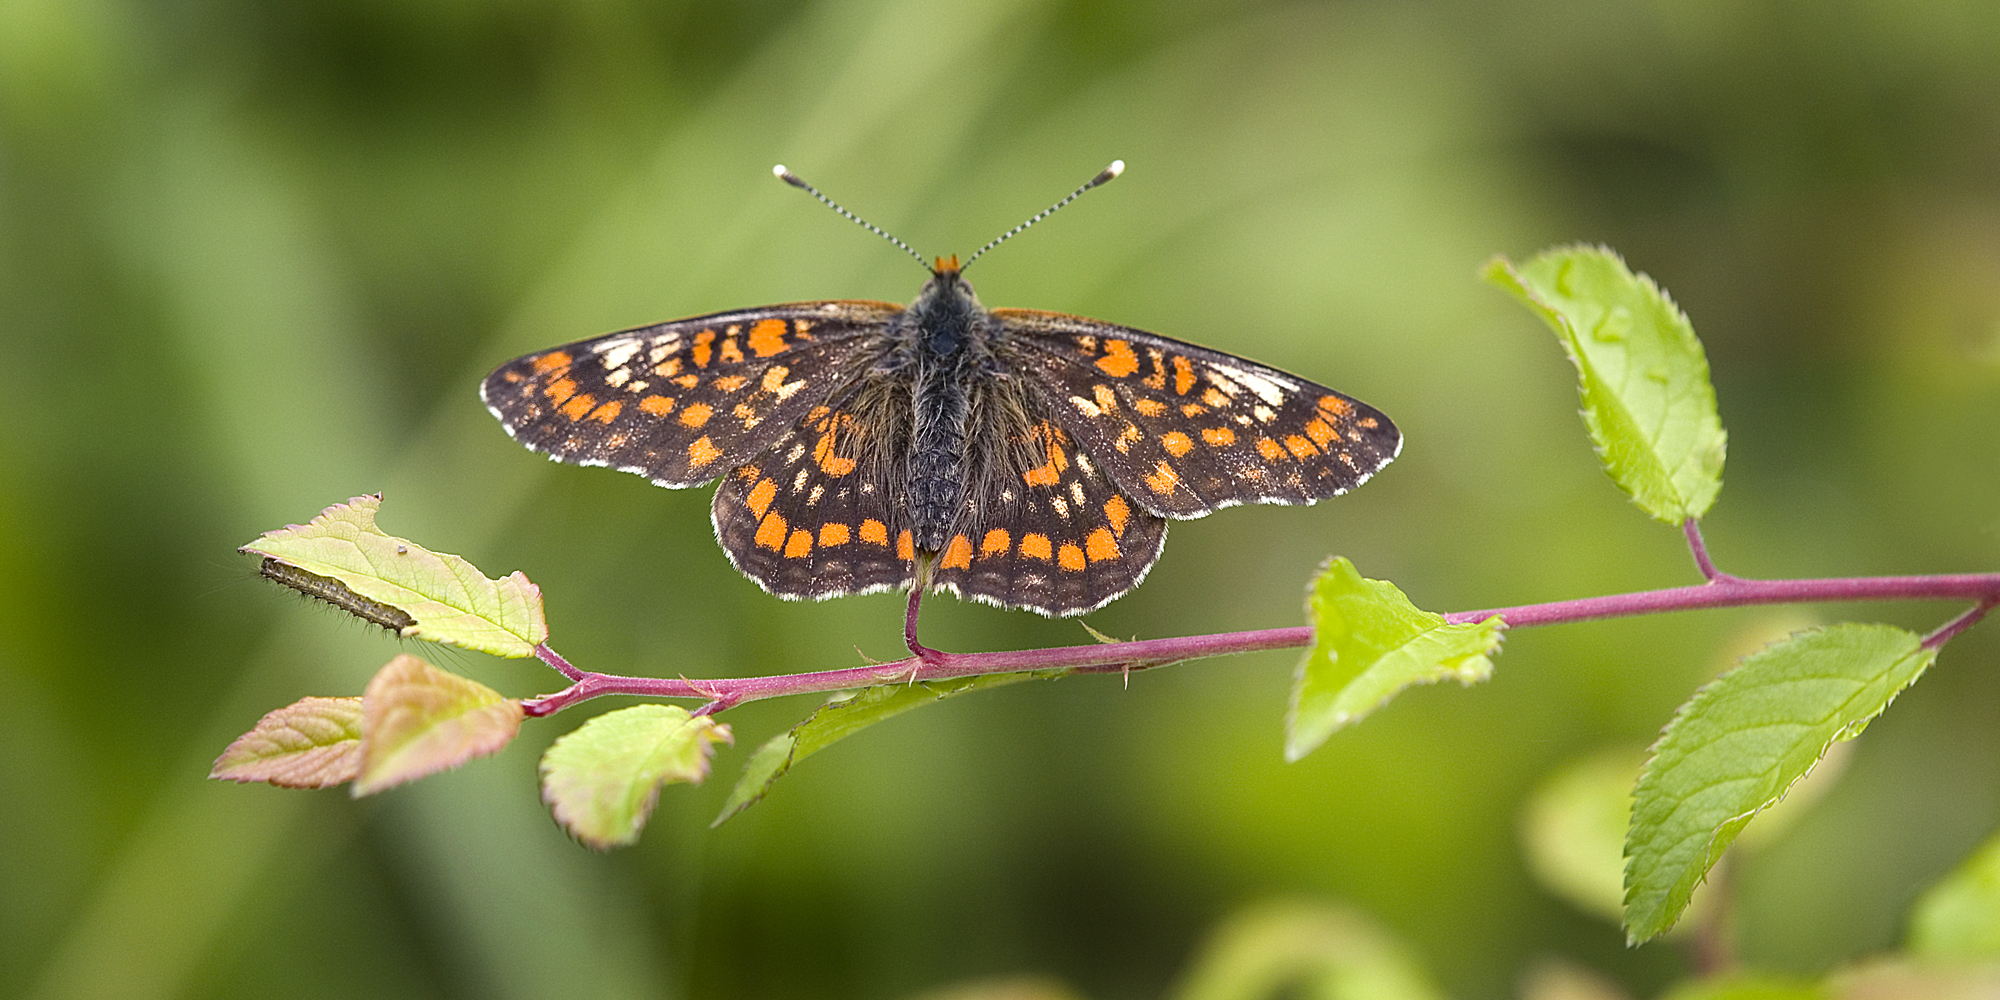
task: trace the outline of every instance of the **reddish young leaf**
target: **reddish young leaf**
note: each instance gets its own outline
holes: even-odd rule
[[[403,653],[382,668],[369,683],[364,696],[360,773],[352,789],[358,798],[497,752],[514,738],[523,716],[520,704],[480,684],[436,668],[415,656]]]
[[[264,782],[287,788],[325,788],[351,781],[359,774],[363,706],[361,697],[309,697],[264,715],[253,729],[235,740],[214,763],[209,778],[242,782]]]

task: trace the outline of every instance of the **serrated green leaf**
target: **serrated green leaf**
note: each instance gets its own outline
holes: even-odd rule
[[[498,580],[489,579],[462,557],[431,552],[410,541],[383,533],[374,523],[381,501],[377,494],[330,506],[307,524],[268,532],[239,550],[262,555],[314,575],[335,580],[354,595],[406,613],[415,623],[399,629],[400,634],[514,658],[528,657],[548,637],[539,589],[518,571]],[[339,604],[338,593],[310,595]]]
[[[345,783],[359,774],[363,708],[362,697],[309,697],[264,715],[252,730],[235,740],[216,761],[209,775],[212,779],[267,783],[286,788],[323,788]]]
[[[1443,995],[1429,980],[1412,951],[1358,913],[1328,904],[1282,901],[1259,905],[1230,918],[1210,936],[1179,988],[1170,995],[1175,1000],[1259,1000],[1279,996],[1332,1000],[1441,1000]]]
[[[900,714],[960,694],[997,687],[1033,679],[1054,679],[1068,674],[1067,669],[985,675],[911,684],[894,684],[866,688],[854,694],[829,701],[788,732],[773,737],[754,752],[711,827],[718,826],[760,800],[777,780],[798,762],[867,727]]]
[[[1308,613],[1315,640],[1298,667],[1286,721],[1286,758],[1295,761],[1316,749],[1336,731],[1360,720],[1407,686],[1453,679],[1470,686],[1491,676],[1491,656],[1501,644],[1503,623],[1495,618],[1477,624],[1448,624],[1442,615],[1419,610],[1392,583],[1360,577],[1350,561],[1336,556],[1323,567],[1309,590]]]
[[[2000,834],[1988,839],[1974,854],[1940,882],[1928,889],[1913,906],[1908,935],[1908,950],[1918,956],[1958,959],[1974,958],[1987,959],[2000,958]]]
[[[353,794],[359,798],[497,752],[514,739],[523,716],[521,705],[486,686],[435,668],[416,656],[404,654],[393,659],[373,676],[364,693],[360,773],[353,786]]]
[[[1659,935],[1677,920],[1689,896],[1739,831],[1760,811],[1778,800],[1837,741],[1854,737],[1933,661],[1935,654],[1910,632],[1882,625],[1844,624],[1803,632],[1758,651],[1702,689],[1679,710],[1658,743],[1638,785],[1626,848],[1626,929],[1634,943]]]
[[[681,707],[649,704],[601,714],[552,744],[541,760],[542,796],[559,824],[585,845],[601,850],[636,842],[651,813],[663,783],[700,783],[706,778],[714,742],[731,740],[730,728],[708,716],[694,716]]]
[[[1519,267],[1498,256],[1483,269],[1486,279],[1517,297],[1555,330],[1578,371],[1584,421],[1608,475],[1654,518],[1676,525],[1706,513],[1720,489],[1726,442],[1704,352],[1685,315],[1648,276],[1633,274],[1616,254],[1601,247],[1572,246],[1545,251]]]

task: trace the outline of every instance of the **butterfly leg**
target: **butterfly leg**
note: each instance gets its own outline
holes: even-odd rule
[[[932,554],[919,552],[917,570],[911,586],[905,619],[904,636],[907,648],[918,658],[920,664],[912,669],[911,682],[914,683],[917,671],[922,665],[940,662],[947,654],[941,651],[924,646],[915,638],[922,597],[929,583]]]

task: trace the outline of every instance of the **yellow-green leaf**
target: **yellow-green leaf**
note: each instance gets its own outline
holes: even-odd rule
[[[548,637],[539,589],[518,571],[498,580],[489,579],[462,557],[429,551],[411,541],[383,533],[374,522],[382,499],[372,494],[329,507],[307,524],[267,532],[241,549],[307,573],[295,581],[265,570],[266,576],[412,638],[426,639],[509,657],[528,657]],[[384,606],[407,615],[414,623],[405,625],[383,615],[363,613]],[[337,589],[316,585],[313,576],[337,582]],[[342,594],[352,594],[367,604],[345,602]]]

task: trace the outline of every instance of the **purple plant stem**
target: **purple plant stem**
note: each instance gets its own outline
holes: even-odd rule
[[[895,681],[911,682],[1020,671],[1062,669],[1084,673],[1128,672],[1204,657],[1307,646],[1313,638],[1307,626],[1091,645],[965,654],[941,652],[887,663],[797,674],[709,679],[627,677],[576,670],[544,644],[536,653],[575,681],[569,689],[522,703],[528,716],[547,715],[592,698],[613,694],[703,699],[702,713],[718,712],[746,701],[863,687]],[[1443,615],[1448,624],[1473,623],[1500,616],[1508,629],[1696,609],[1787,603],[1936,599],[1971,599],[1977,605],[1925,639],[1935,649],[2000,604],[2000,573],[1753,581],[1716,571],[1707,583],[1683,587]],[[1694,531],[1698,563],[1707,563]]]

